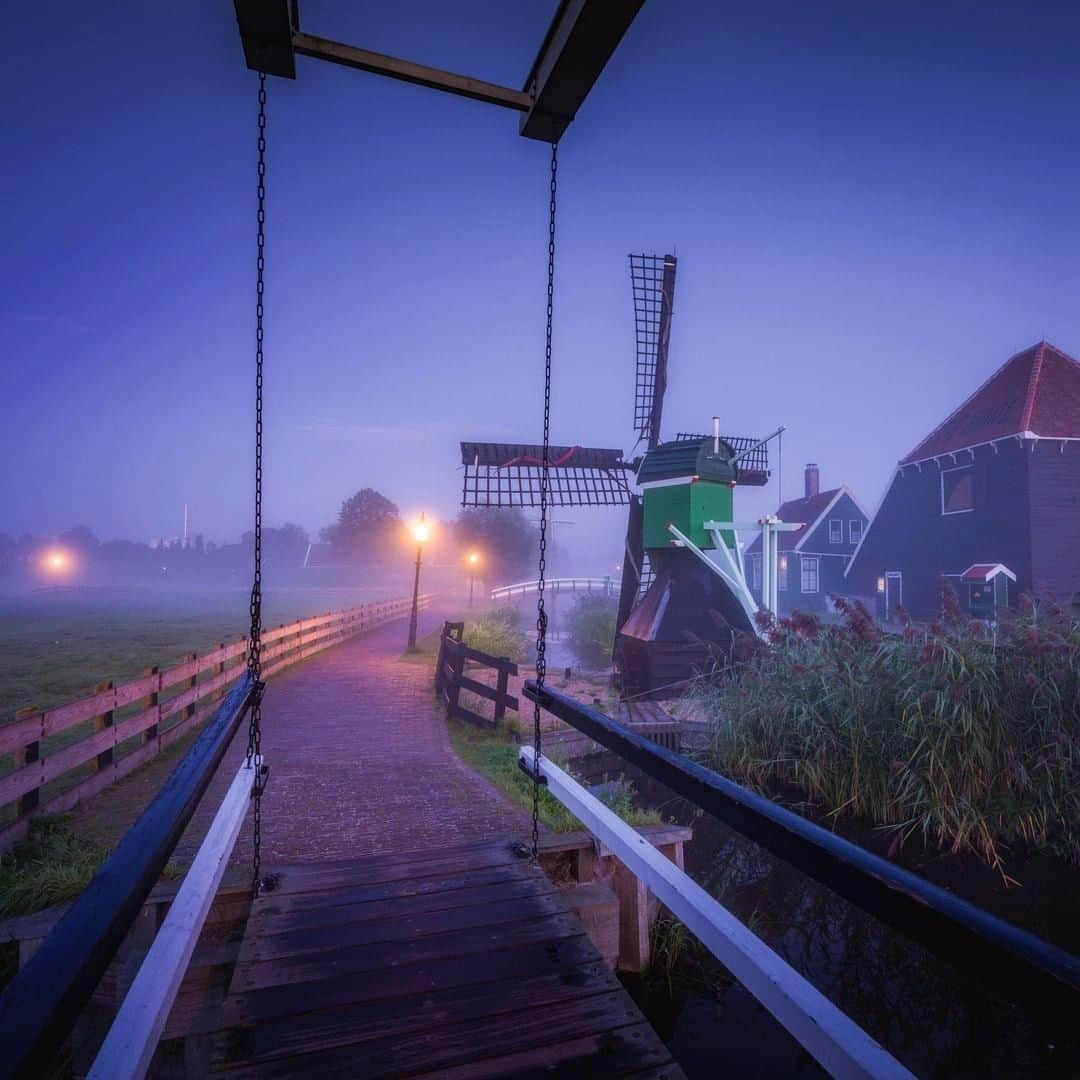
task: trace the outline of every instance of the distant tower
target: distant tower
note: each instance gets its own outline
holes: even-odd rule
[[[186,550],[189,545],[189,518],[188,505],[186,502],[183,507],[183,521],[182,544],[182,548]]]

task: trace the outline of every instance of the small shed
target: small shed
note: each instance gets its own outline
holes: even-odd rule
[[[985,618],[993,618],[997,608],[1006,607],[1010,604],[1010,583],[1016,583],[1016,574],[1002,563],[975,563],[961,574],[961,583],[967,594],[968,608],[973,615]]]

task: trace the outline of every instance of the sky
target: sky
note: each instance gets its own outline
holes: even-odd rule
[[[820,463],[823,487],[845,483],[872,513],[897,461],[1011,354],[1043,338],[1080,355],[1080,116],[1080,12],[1070,3],[793,3],[648,0],[561,143],[552,440],[632,449],[634,330],[627,253],[674,253],[679,259],[664,434],[708,428],[714,413],[731,434],[763,435],[785,424],[783,495],[798,493],[805,461]],[[228,0],[152,3],[22,5],[3,65],[2,259],[0,263],[1,532],[49,534],[83,523],[105,538],[176,535],[187,503],[193,532],[234,541],[251,523],[256,75],[246,70]],[[451,518],[458,510],[460,439],[538,441],[541,427],[549,147],[518,136],[516,113],[299,57],[296,81],[269,79],[265,521],[320,528],[358,487],[377,486],[409,513]],[[551,0],[355,3],[303,0],[305,31],[517,87],[522,83],[556,4]],[[558,511],[576,571],[603,573],[621,557],[622,511]],[[739,495],[738,516],[775,507],[779,483]]]

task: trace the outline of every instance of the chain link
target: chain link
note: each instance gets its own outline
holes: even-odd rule
[[[539,540],[536,661],[536,683],[538,692],[542,694],[546,675],[546,648],[547,614],[545,608],[545,581],[548,515],[552,351],[555,240],[556,234],[557,156],[557,142],[552,142],[551,149],[546,321],[543,439],[540,494],[540,531]],[[541,740],[541,705],[534,702],[533,761],[533,787],[531,857],[535,863],[539,859],[539,820]]]
[[[261,676],[262,531],[263,380],[264,252],[265,201],[266,101],[265,74],[260,72],[258,96],[258,134],[256,335],[255,462],[255,490],[253,556],[253,581],[250,599],[250,642],[247,668],[255,689],[249,716],[248,744],[246,753],[248,767],[253,768],[253,886],[255,894],[259,893],[261,881],[261,703],[263,688]]]

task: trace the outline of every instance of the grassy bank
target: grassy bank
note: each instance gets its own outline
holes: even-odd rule
[[[946,590],[943,620],[925,628],[908,624],[901,635],[884,635],[860,606],[846,606],[842,625],[824,627],[811,617],[796,616],[773,627],[768,645],[748,644],[734,677],[698,685],[690,703],[711,721],[710,764],[762,789],[795,789],[828,814],[853,814],[896,831],[896,844],[915,832],[947,852],[973,851],[1003,872],[1008,849],[1018,845],[1080,862],[1080,621],[1054,605],[1031,606],[993,628],[967,619]]]
[[[531,811],[533,796],[533,782],[518,766],[518,743],[515,729],[505,727],[492,731],[479,729],[460,721],[450,722],[451,742],[458,756],[505,794],[516,804]],[[601,801],[631,825],[659,824],[662,820],[658,811],[640,809],[634,805],[635,793],[631,785],[624,783],[613,789],[606,789],[600,794]],[[583,829],[581,823],[546,790],[542,788],[539,807],[541,823],[553,832],[563,833]]]

